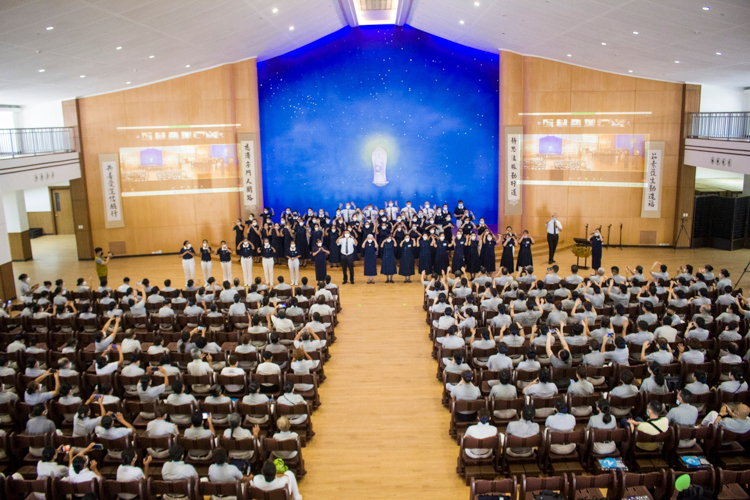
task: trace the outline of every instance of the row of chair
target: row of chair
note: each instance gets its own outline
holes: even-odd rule
[[[674,485],[676,478],[683,474],[689,474],[692,484],[700,485],[713,494],[715,500],[746,500],[748,496],[747,489],[750,482],[750,471],[731,471],[710,467],[706,469],[690,471],[676,471],[672,469],[663,469],[646,474],[632,473],[620,470],[587,476],[572,473],[561,476],[542,478],[528,477],[521,475],[499,480],[477,480],[471,482],[470,500],[480,500],[484,498],[505,498],[509,500],[524,500],[533,499],[533,495],[547,490],[561,493],[567,500],[596,499],[618,500],[628,498],[646,498],[654,500],[667,500],[676,496]],[[601,492],[606,489],[606,498]]]

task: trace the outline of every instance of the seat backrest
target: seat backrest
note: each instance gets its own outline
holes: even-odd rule
[[[464,436],[461,440],[461,447],[465,449],[492,449],[499,453],[500,441],[499,435],[489,437],[479,438],[468,436]]]
[[[52,498],[52,479],[48,477],[32,480],[22,480],[11,477],[5,478],[5,499],[10,500],[23,500],[32,493],[39,493],[43,494],[48,498]]]
[[[594,488],[601,489],[606,489],[608,493],[607,498],[611,499],[616,498],[618,486],[617,481],[617,476],[614,470],[597,475],[589,476],[570,474],[569,481],[569,499],[579,498],[576,494],[577,491]]]
[[[261,444],[262,449],[266,452],[275,451],[296,451],[300,452],[301,450],[300,444],[298,439],[277,440],[272,438],[266,437],[262,439]]]
[[[194,482],[190,480],[184,481],[177,481],[173,482],[167,481],[160,481],[149,478],[147,482],[147,487],[148,497],[153,499],[158,495],[169,494],[182,495],[187,496],[190,500],[194,499]]]
[[[517,479],[515,475],[514,477],[498,480],[473,480],[471,484],[470,496],[470,500],[478,500],[480,495],[509,495],[511,499],[515,498],[517,490]]]
[[[250,485],[246,489],[246,500],[289,500],[289,494],[287,488],[283,488],[267,491],[262,490],[254,486]]]
[[[218,483],[199,481],[198,484],[198,493],[199,497],[211,496],[215,495],[220,496],[231,496],[241,500],[242,494],[241,483],[238,481],[227,483]]]
[[[146,480],[142,478],[138,480],[124,482],[126,481],[107,480],[101,481],[100,490],[100,500],[119,500],[118,493],[132,494],[137,495],[140,499],[145,499],[146,489]]]
[[[567,495],[568,483],[568,476],[564,474],[560,476],[554,476],[542,478],[538,477],[526,477],[525,474],[521,476],[519,498],[525,499],[529,493],[540,492],[545,490],[558,491],[563,495]]]
[[[150,437],[145,434],[136,434],[134,446],[136,449],[143,450],[148,448],[168,450],[173,445],[173,438],[171,435],[157,436]]]
[[[61,480],[61,478],[55,478],[52,489],[54,498],[62,498],[68,495],[76,495],[80,496],[89,493],[98,496],[99,492],[99,483],[97,479],[93,479],[89,482],[75,483]]]

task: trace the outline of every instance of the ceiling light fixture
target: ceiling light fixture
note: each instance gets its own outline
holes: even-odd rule
[[[156,58],[154,57],[156,56],[152,55],[148,57],[151,59]]]
[[[608,44],[606,42],[602,42],[601,45],[605,46]]]
[[[115,50],[120,50],[124,47],[121,46],[119,46],[115,48],[117,49]]]
[[[678,60],[673,61],[678,64],[681,62]]]
[[[628,70],[629,73],[633,73],[633,70]]]
[[[716,55],[722,55],[722,52],[716,52]]]
[[[132,83],[129,81],[126,82],[127,86],[128,85]]]
[[[44,69],[40,69],[39,72],[42,73],[46,71]]]
[[[459,22],[462,26],[463,25],[465,24],[464,20],[460,20]]]
[[[272,13],[276,14],[277,12],[278,14],[278,8],[273,8],[272,11]]]
[[[633,34],[637,35],[640,33],[637,31],[633,31]]]
[[[572,54],[567,54],[567,57],[572,57]]]
[[[710,7],[706,6],[705,7],[704,5],[703,10],[706,11],[710,10]]]
[[[478,7],[480,6],[480,2],[476,1],[475,0],[474,4],[477,8]]]
[[[54,29],[54,27],[50,26],[46,27],[46,31],[47,30],[49,31]]]
[[[293,31],[295,29],[294,26],[290,26],[289,29],[291,31]]]
[[[191,66],[192,65],[188,64],[187,63],[186,68],[190,68]]]
[[[80,78],[84,78],[87,76],[85,75],[80,75]]]

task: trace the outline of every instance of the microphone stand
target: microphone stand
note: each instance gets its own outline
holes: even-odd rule
[[[622,249],[622,233],[623,225],[621,222],[620,227],[620,234],[619,247],[621,251]]]
[[[611,228],[612,224],[609,224],[608,227],[608,231],[606,248],[608,249],[610,244],[610,238]]]

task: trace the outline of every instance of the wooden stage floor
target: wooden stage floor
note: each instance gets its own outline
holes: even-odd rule
[[[316,435],[303,452],[308,473],[300,483],[300,492],[306,500],[342,499],[353,491],[359,499],[466,499],[469,491],[455,472],[458,446],[448,435],[449,415],[440,403],[441,385],[436,378],[436,365],[430,354],[431,346],[422,308],[422,288],[418,282],[385,284],[382,276],[374,286],[365,284],[360,263],[355,269],[357,276],[356,285],[341,286],[341,269],[329,269],[329,273],[340,286],[343,309],[337,329],[338,341],[332,349],[332,359],[326,366],[327,379],[321,388],[322,405],[312,418]],[[750,249],[731,252],[707,249],[675,251],[669,248],[604,249],[603,263],[606,269],[617,264],[624,274],[625,266],[641,264],[648,269],[656,259],[669,266],[670,275],[676,275],[676,266],[690,263],[697,269],[710,262],[718,274],[719,268],[728,268],[735,281],[750,260]],[[73,236],[46,236],[31,241],[35,260],[13,263],[15,274],[29,273],[32,283],[63,278],[70,288],[78,277],[85,277],[92,286],[96,281],[93,261],[77,261]],[[114,259],[110,264],[110,286],[118,287],[123,276],[129,276],[132,283],[147,277],[160,288],[164,279],[171,278],[175,287],[184,286],[182,268],[177,255]],[[568,248],[557,254],[563,277],[576,260]],[[534,256],[539,272],[547,267],[541,252]],[[287,266],[276,266],[275,273],[290,277]],[[300,273],[313,279],[314,269],[309,266]],[[233,276],[242,276],[239,264],[233,263]],[[262,266],[256,263],[253,276],[262,275]],[[739,285],[750,289],[750,274]],[[220,273],[219,264],[214,262],[214,273]]]

